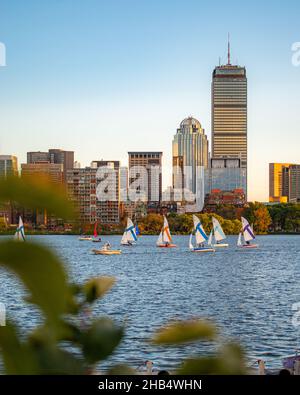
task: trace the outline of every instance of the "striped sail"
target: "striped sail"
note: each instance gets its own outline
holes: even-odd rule
[[[208,240],[208,236],[207,236],[201,223],[198,217],[194,215],[193,216],[193,220],[194,224],[195,234],[197,244],[200,244]]]
[[[122,238],[121,243],[124,244],[128,243],[128,241],[133,242],[133,241],[137,241],[137,238],[134,224],[133,223],[129,217],[127,220],[127,226],[125,230]]]
[[[161,231],[156,244],[159,245],[169,243],[173,242],[172,241],[172,239],[169,227],[168,222],[165,216],[164,217],[164,223]]]
[[[242,227],[244,239],[247,242],[255,239],[255,236],[251,227],[248,221],[243,217],[241,217],[242,223]]]
[[[214,232],[214,236],[216,241],[221,241],[227,238],[219,222],[216,218],[212,217],[213,226]]]
[[[170,242],[168,243],[172,242],[172,239],[169,227],[168,222],[165,216],[164,217],[164,223],[162,231],[163,242]]]
[[[19,223],[14,236],[15,240],[21,241],[25,241],[25,236],[24,225],[21,216],[19,218]]]

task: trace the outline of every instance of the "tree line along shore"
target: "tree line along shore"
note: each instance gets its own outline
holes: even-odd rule
[[[244,208],[238,208],[229,205],[225,205],[215,208],[213,212],[202,212],[196,214],[201,221],[206,232],[210,232],[212,225],[212,217],[217,218],[221,224],[224,231],[227,235],[237,235],[241,229],[241,225],[240,216],[246,217],[253,227],[256,234],[300,234],[300,204],[284,204],[266,205],[255,201]],[[178,235],[185,235],[190,234],[193,228],[192,214],[186,214],[168,213],[168,221],[173,234]],[[26,228],[27,234],[69,234],[77,235],[83,233],[93,233],[94,224],[82,224],[75,222],[67,232],[64,228],[51,230],[43,228]],[[146,235],[157,235],[160,231],[164,220],[160,214],[151,213],[138,220],[138,226],[141,234]],[[123,218],[119,224],[115,225],[106,225],[98,224],[98,233],[106,235],[117,235],[122,234],[124,229],[126,218]],[[15,229],[8,229],[0,221],[0,234],[5,235],[13,234]]]

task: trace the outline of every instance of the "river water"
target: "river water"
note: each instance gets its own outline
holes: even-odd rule
[[[157,369],[170,368],[178,365],[184,357],[199,354],[203,355],[212,351],[215,345],[198,343],[182,347],[163,348],[154,346],[147,341],[158,327],[173,319],[203,317],[215,321],[222,334],[222,339],[238,340],[245,350],[250,365],[255,359],[263,358],[268,368],[281,367],[282,357],[292,354],[300,347],[300,319],[299,326],[293,324],[292,318],[295,313],[292,308],[293,304],[300,302],[300,236],[257,236],[260,248],[256,250],[237,250],[235,236],[228,237],[230,248],[221,249],[212,254],[193,254],[188,249],[188,236],[175,236],[174,241],[179,247],[172,249],[160,249],[155,246],[156,236],[142,236],[134,248],[124,247],[122,255],[108,256],[93,255],[90,249],[100,247],[99,244],[78,240],[77,236],[31,236],[32,241],[44,243],[54,249],[65,261],[72,279],[81,282],[93,276],[112,275],[117,278],[117,285],[95,306],[93,315],[108,315],[120,323],[126,321],[126,335],[119,348],[107,362],[105,366],[118,362],[126,362],[134,368],[151,359]],[[16,321],[24,332],[32,327],[39,321],[39,315],[35,309],[24,305],[22,298],[24,292],[13,274],[0,270],[0,302],[5,304],[8,317]],[[120,236],[108,236],[102,238],[110,241],[113,247],[119,247]]]

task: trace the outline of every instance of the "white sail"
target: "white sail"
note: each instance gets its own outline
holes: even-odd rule
[[[167,242],[171,243],[172,241],[172,239],[169,227],[168,222],[165,216],[164,217],[164,223],[162,233],[163,231],[163,242]]]
[[[25,236],[24,225],[21,216],[19,218],[19,223],[16,232],[14,236],[15,240],[21,241],[25,241]]]
[[[156,244],[159,245],[163,244],[163,232],[161,231],[160,233]]]
[[[212,243],[213,231],[211,231],[209,237],[208,241],[208,245],[211,245]]]
[[[253,231],[248,221],[243,217],[241,217],[242,223],[242,227],[244,239],[247,242],[255,239],[255,236]]]
[[[194,247],[192,243],[192,239],[193,235],[191,232],[189,240],[189,249],[194,249]]]
[[[201,223],[199,219],[196,215],[193,215],[194,229],[195,229],[196,243],[199,244],[203,243],[203,242],[208,240],[208,236],[207,236]]]
[[[214,236],[216,241],[221,241],[227,238],[219,222],[216,218],[212,217],[213,226],[214,230]]]
[[[240,232],[238,237],[237,246],[241,246],[242,244],[242,233]]]
[[[127,220],[127,225],[125,229],[124,233],[121,240],[121,244],[125,245],[137,241],[137,238],[134,224],[133,223],[129,217]]]
[[[122,237],[121,242],[121,244],[125,245],[123,244],[128,244],[127,234],[126,230],[125,230]]]
[[[127,240],[133,242],[137,241],[137,237],[135,227],[131,219],[129,217],[127,221],[127,226],[126,230],[127,234]]]

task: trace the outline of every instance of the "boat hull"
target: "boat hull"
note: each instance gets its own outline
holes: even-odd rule
[[[215,248],[225,248],[229,247],[229,244],[225,243],[221,243],[217,244],[218,243],[212,245],[214,249]]]
[[[164,244],[160,244],[156,246],[159,248],[174,248],[178,246],[174,244],[166,244],[168,245]]]
[[[200,248],[194,247],[196,248],[191,249],[191,252],[199,253],[204,252],[215,252],[215,249],[213,248],[208,248],[204,247],[202,248],[198,247]]]
[[[119,255],[121,254],[121,250],[92,250],[92,252],[96,255]]]
[[[90,237],[79,237],[78,240],[81,241],[91,241],[94,240]]]
[[[248,245],[247,244],[239,246],[239,248],[248,249],[254,249],[259,247],[259,245],[257,244],[252,244]]]

